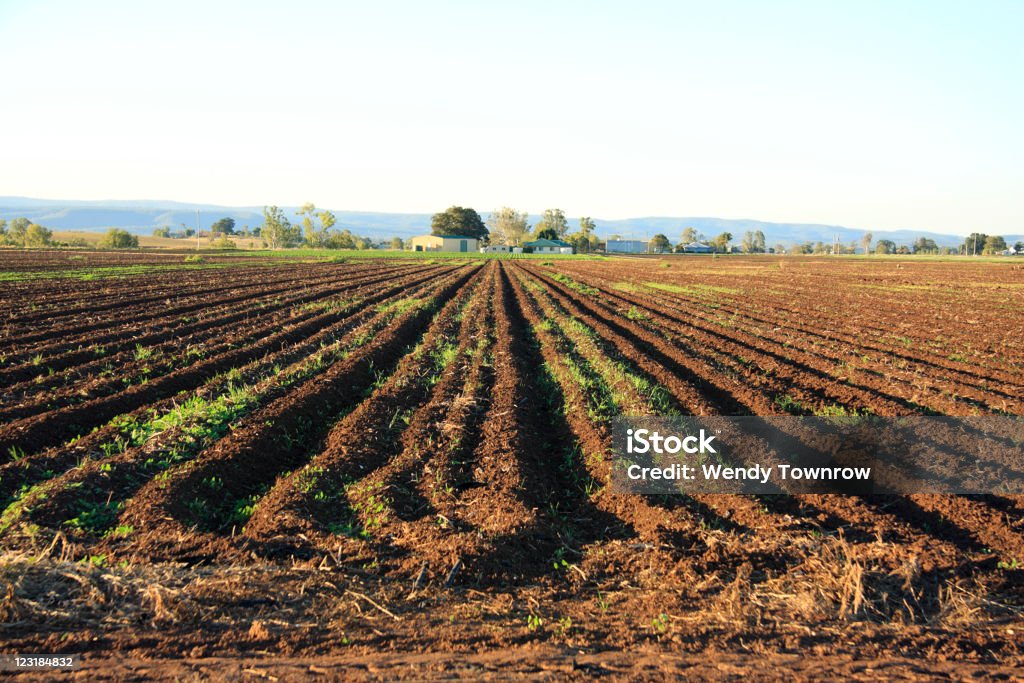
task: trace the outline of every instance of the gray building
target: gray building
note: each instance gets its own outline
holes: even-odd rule
[[[608,240],[606,243],[606,253],[647,253],[648,249],[648,242],[640,240]]]

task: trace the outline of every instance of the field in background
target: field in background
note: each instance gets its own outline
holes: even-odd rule
[[[1014,263],[780,257],[579,259],[358,258],[376,253],[286,252],[284,259],[257,254],[204,254],[202,263],[171,253],[4,252],[0,420],[0,627],[10,650],[195,657],[264,652],[349,658],[423,652],[415,670],[474,676],[528,646],[548,659],[519,661],[521,671],[571,668],[579,651],[581,673],[680,672],[671,656],[712,649],[784,664],[790,654],[811,653],[845,677],[844,657],[900,660],[934,673],[952,659],[992,666],[1020,665],[1024,607],[1024,500],[1002,496],[755,496],[631,497],[609,491],[610,420],[618,414],[1024,415],[1024,349],[1019,320],[1024,269]],[[461,670],[450,661],[453,651],[468,659]]]
[[[197,243],[196,238],[182,239],[177,239],[138,234],[139,248],[175,249],[196,249]],[[90,247],[96,247],[103,238],[105,232],[78,230],[74,231],[54,230],[52,239],[57,242],[72,243],[82,241]],[[229,238],[241,249],[259,249],[262,243],[259,238],[248,238],[237,236],[233,236]],[[211,242],[210,237],[203,237],[198,240],[199,248],[210,248]]]

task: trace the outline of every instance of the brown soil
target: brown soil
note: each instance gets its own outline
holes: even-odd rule
[[[282,678],[667,678],[1015,678],[1024,659],[1024,499],[1007,496],[633,496],[609,491],[610,417],[619,414],[809,414],[838,409],[888,415],[1024,414],[1024,349],[1013,319],[1024,273],[999,264],[763,257],[564,261],[273,263],[253,260],[231,267],[73,282],[58,278],[11,283],[0,337],[11,350],[0,370],[0,498],[7,507],[0,520],[0,637],[5,652],[82,652],[86,666],[70,676],[103,680]],[[215,429],[207,411],[134,442],[124,426],[164,417],[197,396],[213,404],[241,385],[250,389],[250,405]],[[53,272],[84,267],[59,252],[10,253],[11,271]],[[167,264],[166,255],[88,255],[88,266]],[[106,363],[86,352],[91,338],[110,347]],[[157,350],[159,361],[134,357],[137,343]],[[127,387],[101,373],[113,361]],[[207,355],[189,360],[187,346],[203,346]]]

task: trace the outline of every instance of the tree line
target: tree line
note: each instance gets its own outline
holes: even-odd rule
[[[577,252],[598,251],[603,245],[595,233],[596,223],[589,217],[580,217],[576,231],[571,231],[571,226],[562,209],[546,209],[535,225],[530,226],[528,213],[509,207],[503,207],[491,212],[486,223],[474,209],[460,206],[452,206],[444,211],[434,214],[431,221],[431,234],[439,236],[454,235],[477,238],[486,244],[510,246],[522,246],[526,241],[543,239],[564,241],[574,247]]]
[[[12,218],[9,224],[5,219],[0,219],[0,245],[23,247],[38,247],[55,246],[52,231],[23,217]]]
[[[852,254],[859,253],[885,255],[998,255],[1010,249],[1004,237],[972,232],[959,247],[939,246],[932,238],[920,237],[909,244],[900,244],[888,239],[874,240],[873,233],[867,232],[859,239],[844,243],[840,242],[806,241],[788,246],[779,243],[767,248],[764,232],[759,231],[745,231],[738,246],[740,251],[751,254],[761,253],[813,255]],[[681,252],[689,245],[695,243],[708,246],[716,253],[726,253],[732,250],[733,235],[729,232],[723,232],[710,239],[691,226],[683,230],[680,242],[673,247],[669,239],[663,234],[655,235],[650,242],[650,251],[658,253]],[[1019,254],[1024,254],[1024,241],[1017,241],[1011,250]],[[610,239],[618,239],[617,234]]]
[[[331,211],[319,209],[313,203],[307,203],[298,210],[299,220],[294,223],[289,220],[282,209],[276,206],[264,206],[262,224],[251,229],[248,225],[238,228],[235,220],[230,217],[221,218],[211,225],[209,231],[210,245],[219,248],[233,248],[237,245],[229,238],[238,237],[260,239],[263,247],[275,249],[302,247],[322,249],[370,249],[381,244],[369,238],[356,235],[347,229],[336,230],[336,217]],[[157,228],[152,232],[155,237],[185,239],[197,237],[196,230],[182,224],[179,230],[173,232],[169,225]],[[393,238],[387,245],[400,249],[404,246],[401,238]],[[208,233],[200,230],[199,237]]]
[[[520,246],[526,241],[544,239],[565,241],[578,252],[602,251],[606,245],[595,233],[596,223],[589,217],[579,218],[577,230],[572,231],[563,209],[546,209],[535,225],[531,226],[527,212],[505,207],[492,211],[485,222],[473,208],[452,206],[431,216],[431,233],[435,235],[457,235],[476,238],[485,244]],[[248,226],[238,229],[233,218],[223,217],[210,226],[210,245],[219,248],[235,248],[231,236],[259,238],[264,246],[273,249],[300,247],[327,249],[361,250],[380,247],[401,250],[405,243],[399,236],[383,242],[354,234],[349,229],[337,230],[335,214],[307,202],[298,212],[299,220],[293,224],[277,206],[264,206],[262,224],[250,230]],[[768,248],[764,232],[757,230],[744,232],[737,245],[743,253],[757,253],[825,255],[863,253],[907,255],[924,254],[998,255],[1010,248],[1002,236],[975,232],[970,234],[959,247],[939,247],[933,239],[921,237],[909,244],[898,245],[890,239],[875,240],[870,231],[847,243],[815,241],[805,241],[787,247],[780,243]],[[22,217],[0,221],[0,246],[31,247],[66,246],[88,246],[81,238],[65,242],[56,242],[50,229]],[[659,253],[682,252],[693,243],[705,245],[718,254],[732,251],[733,234],[725,230],[710,239],[692,227],[685,227],[674,247],[667,235],[657,234],[648,243],[648,251]],[[138,238],[125,230],[111,227],[100,240],[100,248],[138,248]],[[177,232],[165,225],[152,231],[156,237],[185,239],[195,237],[196,231],[183,225]],[[1011,250],[1024,255],[1024,241],[1017,241]],[[608,240],[620,240],[622,236],[612,234]]]

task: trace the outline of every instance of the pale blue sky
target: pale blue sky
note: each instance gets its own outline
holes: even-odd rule
[[[452,2],[25,2],[0,0],[0,194],[75,199],[170,199],[238,205],[297,204],[308,201],[337,209],[432,212],[457,202],[485,212],[505,204],[534,212],[550,207],[606,219],[663,214],[832,223],[875,229],[911,228],[960,233],[973,229],[1006,233],[1024,231],[1024,49],[1024,2]]]

